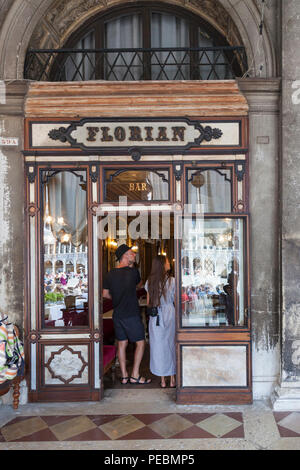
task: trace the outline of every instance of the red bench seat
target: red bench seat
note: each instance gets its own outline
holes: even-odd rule
[[[114,365],[116,357],[116,347],[112,345],[103,345],[103,364],[104,374]]]

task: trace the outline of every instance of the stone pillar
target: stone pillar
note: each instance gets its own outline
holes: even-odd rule
[[[24,244],[24,171],[22,148],[23,150],[24,118],[23,112],[24,106],[24,99],[27,89],[27,83],[23,81],[1,82],[0,99],[0,138],[16,138],[16,142],[2,141],[0,148],[0,289],[1,309],[8,314],[10,320],[18,325],[22,334],[23,328],[24,268],[23,258]]]
[[[300,6],[299,0],[283,0],[282,5],[282,145],[281,168],[281,289],[282,296],[281,301],[282,311],[281,340],[282,344],[281,359],[281,379],[273,398],[273,405],[275,410],[300,410],[300,215],[299,211],[300,205],[300,158],[299,154],[300,142]]]
[[[8,140],[0,141],[0,300],[1,298],[0,309],[8,314],[9,320],[18,325],[22,337],[23,335],[24,320],[23,316],[24,304],[24,194],[24,168],[22,151],[23,147],[24,123],[24,100],[27,89],[27,81],[0,81],[0,138],[17,138],[12,146]],[[20,404],[27,403],[27,388],[25,379],[21,384],[21,391]],[[13,404],[12,390],[2,397],[2,404]]]
[[[261,399],[270,397],[278,380],[280,369],[279,307],[279,263],[278,250],[279,228],[278,188],[279,146],[278,132],[279,128],[280,94],[280,79],[266,79],[255,78],[238,80],[239,87],[249,103],[249,141],[250,217],[250,235],[251,303],[252,345],[253,379],[253,399]]]

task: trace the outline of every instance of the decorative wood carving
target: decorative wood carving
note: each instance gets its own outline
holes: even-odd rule
[[[32,217],[36,216],[39,211],[39,208],[34,204],[29,204],[27,208],[26,209],[26,210],[30,217]]]
[[[176,180],[176,181],[180,181],[183,171],[183,165],[179,163],[174,163],[173,166],[173,170]]]
[[[53,379],[57,379],[61,381],[66,385],[70,383],[75,379],[77,378],[81,378],[84,370],[88,365],[88,364],[84,359],[82,356],[81,351],[77,351],[73,350],[70,346],[65,346],[64,346],[60,349],[56,351],[52,351],[50,357],[45,365],[45,367],[49,370],[50,374]],[[66,379],[62,375],[56,374],[56,372],[52,369],[53,365],[52,364],[56,357],[62,355],[64,351],[69,351],[71,355],[79,356],[78,357],[82,364],[80,370],[78,366],[78,370],[77,374],[73,374],[70,378]]]
[[[26,166],[26,175],[28,179],[29,183],[33,183],[35,182],[36,174],[36,166],[34,165],[30,165]]]
[[[95,216],[97,215],[98,203],[93,203],[88,207],[88,211],[93,215],[91,216]]]
[[[99,175],[99,167],[98,165],[94,165],[90,167],[90,174],[91,180],[93,183],[97,183]]]
[[[40,333],[39,335],[37,331],[30,331],[29,335],[28,336],[30,343],[36,343],[40,337]]]
[[[235,171],[237,178],[238,181],[243,181],[244,175],[245,175],[246,167],[245,162],[243,161],[239,162],[238,160],[236,163],[235,161]]]

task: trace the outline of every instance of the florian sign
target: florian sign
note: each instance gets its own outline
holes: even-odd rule
[[[204,142],[220,139],[223,134],[223,130],[207,125],[203,125],[198,121],[191,121],[187,119],[173,120],[150,120],[144,121],[136,119],[114,120],[108,120],[93,118],[87,118],[77,122],[73,122],[68,126],[56,126],[49,130],[48,137],[53,141],[58,141],[64,143],[69,143],[72,148],[77,148],[83,150],[118,150],[132,148],[138,150],[153,150],[172,149],[177,148],[183,150],[199,146]]]
[[[241,118],[228,119],[190,119],[185,117],[171,118],[126,118],[106,118],[86,117],[81,119],[63,120],[58,119],[44,120],[27,119],[26,124],[25,152],[30,153],[34,151],[36,156],[55,151],[57,156],[70,150],[75,155],[80,154],[106,156],[130,156],[134,160],[139,160],[142,156],[153,155],[182,155],[195,152],[233,152],[237,153],[245,150],[244,144],[247,133],[244,122]]]

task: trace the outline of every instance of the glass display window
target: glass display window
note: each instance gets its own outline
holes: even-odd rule
[[[245,226],[243,218],[191,218],[184,219],[184,227],[181,248],[181,297],[182,327],[232,327],[245,325],[244,305],[245,287],[244,277],[245,237]]]
[[[126,196],[129,201],[168,201],[170,198],[169,175],[169,171],[164,169],[153,169],[133,170],[123,169],[119,170],[111,169],[106,169],[104,178],[105,182],[104,195],[104,201],[117,202],[121,196]]]
[[[214,168],[212,169],[187,169],[187,201],[192,207],[192,212],[219,213],[230,213],[232,210],[232,169]]]

